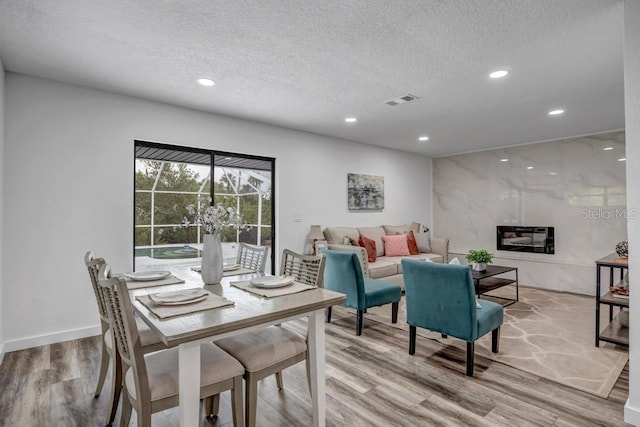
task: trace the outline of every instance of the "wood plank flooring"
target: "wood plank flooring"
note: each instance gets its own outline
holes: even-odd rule
[[[408,355],[408,337],[401,331],[366,320],[363,336],[355,337],[354,319],[336,319],[326,327],[327,343],[327,426],[623,426],[623,407],[628,395],[628,365],[623,371],[609,397],[604,399],[572,389],[501,364],[477,357],[474,378],[465,377],[465,355],[454,347],[418,337],[415,356]],[[93,399],[100,358],[100,336],[6,353],[0,369],[0,426],[103,426],[108,402],[108,379],[101,397]],[[311,421],[310,401],[303,362],[284,371],[285,391],[278,392],[273,376],[259,384],[258,426],[309,426]],[[179,421],[177,408],[153,415],[153,426],[176,426]],[[222,395],[217,426],[232,426],[229,392]],[[307,328],[304,321],[286,323],[288,327],[302,332]],[[211,426],[201,415],[202,426]]]

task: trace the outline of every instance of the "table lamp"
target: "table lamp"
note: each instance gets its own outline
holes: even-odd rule
[[[324,239],[324,237],[321,230],[321,226],[319,225],[311,225],[309,239],[313,241],[313,251],[314,255],[317,255],[316,246],[316,241]]]

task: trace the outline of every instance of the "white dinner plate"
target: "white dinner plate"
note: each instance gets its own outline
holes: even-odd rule
[[[237,270],[242,266],[239,264],[224,264],[223,267],[223,271],[232,271]]]
[[[278,288],[292,285],[294,281],[293,277],[283,276],[264,276],[251,279],[250,283],[255,286],[259,288]]]
[[[139,272],[135,272],[125,273],[124,276],[128,279],[135,281],[149,281],[160,280],[165,278],[172,274],[170,271],[141,271]]]

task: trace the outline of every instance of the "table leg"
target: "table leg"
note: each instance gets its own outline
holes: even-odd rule
[[[200,360],[200,342],[187,342],[179,345],[179,401],[180,427],[199,426],[199,408],[200,374],[201,361]]]
[[[518,274],[518,270],[516,267],[515,271],[516,281],[516,301],[519,301],[519,283]]]
[[[318,427],[324,427],[326,423],[325,368],[325,341],[324,318],[324,310],[316,310],[309,316],[308,331],[308,353],[310,369],[311,392],[313,421],[313,426]]]

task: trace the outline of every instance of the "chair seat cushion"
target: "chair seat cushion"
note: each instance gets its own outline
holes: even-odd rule
[[[154,401],[173,396],[178,394],[178,365],[179,351],[177,347],[145,355],[145,360],[150,388],[151,400]],[[201,388],[233,378],[244,374],[244,368],[238,361],[212,343],[205,343],[200,346],[201,354]],[[130,367],[125,374],[125,384],[130,395],[136,400],[136,392],[132,369]]]
[[[477,316],[477,330],[478,338],[502,325],[503,321],[503,308],[500,304],[478,298],[477,302],[483,307],[476,310]]]
[[[402,291],[400,287],[394,284],[379,280],[364,278],[365,298],[365,308],[378,306],[400,301]]]
[[[375,279],[384,277],[394,275],[398,273],[398,265],[393,260],[386,257],[381,257],[383,258],[379,258],[374,262],[369,262],[369,278]]]
[[[216,341],[216,345],[223,349],[244,365],[245,369],[250,372],[256,372],[285,360],[306,352],[307,348],[306,339],[298,333],[279,326],[273,326],[267,328]]]

